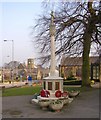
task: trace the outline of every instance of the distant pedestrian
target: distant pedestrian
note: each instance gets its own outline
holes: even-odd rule
[[[29,86],[32,86],[32,78],[29,74],[28,78],[28,82]]]

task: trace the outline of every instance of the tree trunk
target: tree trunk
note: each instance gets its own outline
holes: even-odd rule
[[[83,55],[82,56],[83,60],[82,63],[83,61],[82,70],[82,86],[89,87],[90,87],[90,78],[89,80],[90,76],[90,71],[89,56],[91,44],[91,39],[93,31],[94,33],[95,27],[95,15],[96,17],[95,11],[92,7],[93,1],[92,2],[88,2],[88,9],[90,13],[90,15],[88,19],[88,23],[86,27],[86,29],[84,35],[83,51]]]
[[[83,53],[82,57],[83,59],[82,72],[82,88],[83,86],[90,87],[90,78],[89,80],[90,75],[90,71],[89,58],[90,49],[91,41],[91,36],[87,31],[84,36],[84,42],[83,49]]]

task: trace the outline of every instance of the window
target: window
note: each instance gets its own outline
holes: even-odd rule
[[[52,82],[48,82],[48,90],[52,90]]]
[[[44,89],[46,89],[46,82],[44,82]]]
[[[59,82],[55,82],[55,90],[59,90],[60,89],[59,86],[60,85]]]
[[[92,76],[91,79],[95,80],[99,80],[100,73],[98,72],[100,72],[100,68],[98,64],[92,64],[91,71],[92,71],[91,76]]]
[[[96,78],[99,79],[99,66],[97,66],[96,69]]]
[[[96,79],[96,66],[93,66],[93,79]]]

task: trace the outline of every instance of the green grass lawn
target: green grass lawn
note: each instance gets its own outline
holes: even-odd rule
[[[38,86],[25,86],[17,88],[11,88],[5,89],[2,91],[2,95],[3,97],[6,96],[15,96],[28,95],[32,95],[36,93],[40,93],[40,91],[42,88],[43,87],[36,85]],[[87,89],[87,88],[78,87],[74,87],[64,86],[63,89],[65,91],[79,91],[84,92],[85,91],[92,90],[92,88]]]
[[[75,87],[64,86],[63,89],[65,91],[81,91],[82,88],[81,87],[77,87],[73,86]]]
[[[31,86],[26,86],[26,87],[12,88],[8,88],[4,90],[3,90],[2,94],[3,98],[5,96],[14,96],[27,95],[32,95],[36,93],[39,93],[41,89],[41,87],[39,86],[33,86],[29,87]]]
[[[72,87],[70,87],[66,85],[66,86],[63,87],[63,90],[66,91],[76,91],[85,92],[95,90],[94,88],[90,87],[75,87],[75,85]]]

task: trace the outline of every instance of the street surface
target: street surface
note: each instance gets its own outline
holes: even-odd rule
[[[99,95],[101,95],[100,91],[101,89],[96,89],[80,93],[80,95],[75,98],[74,98],[73,102],[69,104],[64,106],[62,110],[59,112],[52,112],[49,110],[42,110],[38,105],[34,103],[30,103],[31,99],[34,96],[29,95],[27,96],[23,96],[7,97],[3,97],[2,100],[2,109],[3,107],[2,116],[4,118],[99,118],[99,117],[101,114],[100,108],[101,98],[100,100],[101,96]]]

